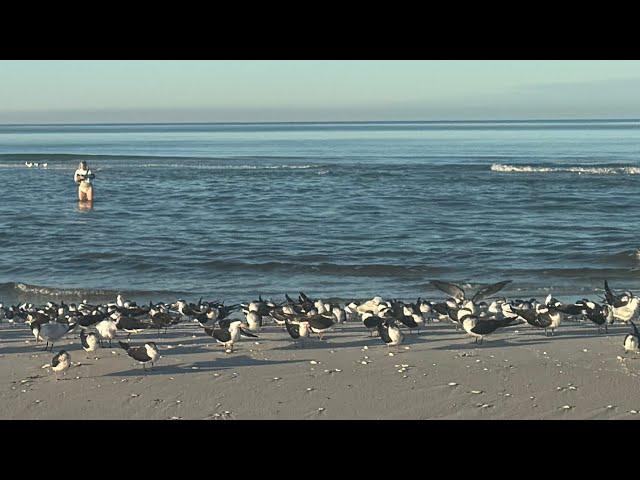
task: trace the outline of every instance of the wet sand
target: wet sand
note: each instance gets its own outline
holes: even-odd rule
[[[0,419],[438,419],[640,419],[640,363],[640,356],[623,353],[622,342],[629,329],[623,325],[612,326],[607,334],[597,334],[594,325],[565,322],[552,338],[525,325],[509,328],[487,337],[482,345],[476,345],[471,338],[448,323],[432,323],[419,333],[406,334],[403,345],[389,348],[357,322],[340,325],[323,340],[309,339],[304,348],[297,346],[280,326],[264,326],[259,339],[241,339],[233,353],[227,353],[195,324],[184,324],[164,334],[154,331],[132,336],[132,342],[156,340],[162,356],[156,366],[146,372],[116,344],[87,355],[81,348],[77,334],[65,337],[51,353],[42,351],[43,344],[36,345],[27,325],[1,326],[0,335]],[[59,381],[49,368],[43,368],[61,348],[71,353],[72,366]]]

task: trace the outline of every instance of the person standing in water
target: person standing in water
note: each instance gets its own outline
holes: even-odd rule
[[[75,172],[74,177],[74,181],[79,185],[78,195],[79,201],[93,202],[93,180],[95,176],[88,167],[86,161],[81,161],[78,168]]]

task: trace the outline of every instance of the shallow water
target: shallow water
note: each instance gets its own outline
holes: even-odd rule
[[[558,295],[580,295],[600,287],[606,277],[614,288],[640,290],[638,239],[640,188],[640,121],[543,122],[457,122],[436,123],[116,125],[68,126],[0,126],[0,178],[4,187],[0,202],[0,301],[40,297],[111,296],[120,291],[140,300],[204,297],[232,301],[304,291],[312,295],[345,298],[380,295],[404,298],[435,295],[427,283],[434,278],[473,284],[512,279],[509,295],[543,295],[550,289]],[[78,208],[73,173],[80,159],[86,159],[96,175],[94,208],[87,211]],[[47,162],[47,168],[26,168],[25,162]]]

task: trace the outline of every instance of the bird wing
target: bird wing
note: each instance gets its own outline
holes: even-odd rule
[[[441,303],[437,303],[432,305],[433,310],[442,315],[449,315],[447,303],[443,302]]]
[[[392,340],[389,335],[388,333],[388,329],[383,324],[379,324],[377,327],[380,336],[385,343],[389,343],[393,341]]]
[[[568,315],[581,315],[585,307],[581,304],[569,304],[567,305],[562,305],[558,307],[554,308],[557,310]]]
[[[496,293],[504,288],[508,284],[512,281],[510,280],[503,281],[480,288],[475,294],[472,299],[473,302],[480,300],[480,299],[488,297]]]
[[[312,328],[319,329],[325,329],[330,327],[335,323],[332,319],[325,317],[321,315],[316,315],[308,318],[307,320]]]
[[[231,335],[229,330],[227,329],[219,328],[221,329],[214,329],[212,332],[212,336],[217,340],[224,343],[229,342],[231,339]]]
[[[131,357],[138,361],[142,362],[146,362],[152,359],[148,355],[146,347],[144,346],[134,346],[129,348],[127,352]]]
[[[299,325],[295,324],[293,324],[286,319],[285,320],[285,324],[287,331],[292,338],[296,339],[300,338],[299,327]]]
[[[418,325],[412,317],[408,316],[402,316],[400,319],[401,322],[410,329],[419,327],[418,326]]]
[[[241,328],[239,328],[240,333],[242,336],[254,338],[259,338],[258,336],[245,330]]]
[[[378,316],[371,316],[364,320],[364,325],[368,328],[376,328],[383,323],[383,319]]]
[[[608,284],[607,280],[604,281],[605,293],[605,297],[608,303],[613,306],[617,308],[624,306],[624,304],[620,299],[610,288]]]
[[[442,281],[436,280],[432,280],[430,283],[435,287],[440,290],[450,295],[455,298],[460,299],[464,299],[465,295],[464,290],[459,286],[449,282]]]
[[[81,331],[80,335],[81,343],[83,348],[89,348],[89,346],[87,340],[87,336],[84,331]]]
[[[537,326],[535,323],[536,321],[537,315],[535,311],[536,310],[530,309],[527,310],[523,309],[517,309],[512,307],[511,310],[526,321],[528,323]]]

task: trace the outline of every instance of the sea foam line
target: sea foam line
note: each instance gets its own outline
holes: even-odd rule
[[[565,167],[549,167],[521,165],[493,164],[490,169],[495,172],[508,173],[573,173],[589,175],[636,175],[640,174],[640,167],[633,167],[629,166],[621,167],[581,167],[577,166]]]

